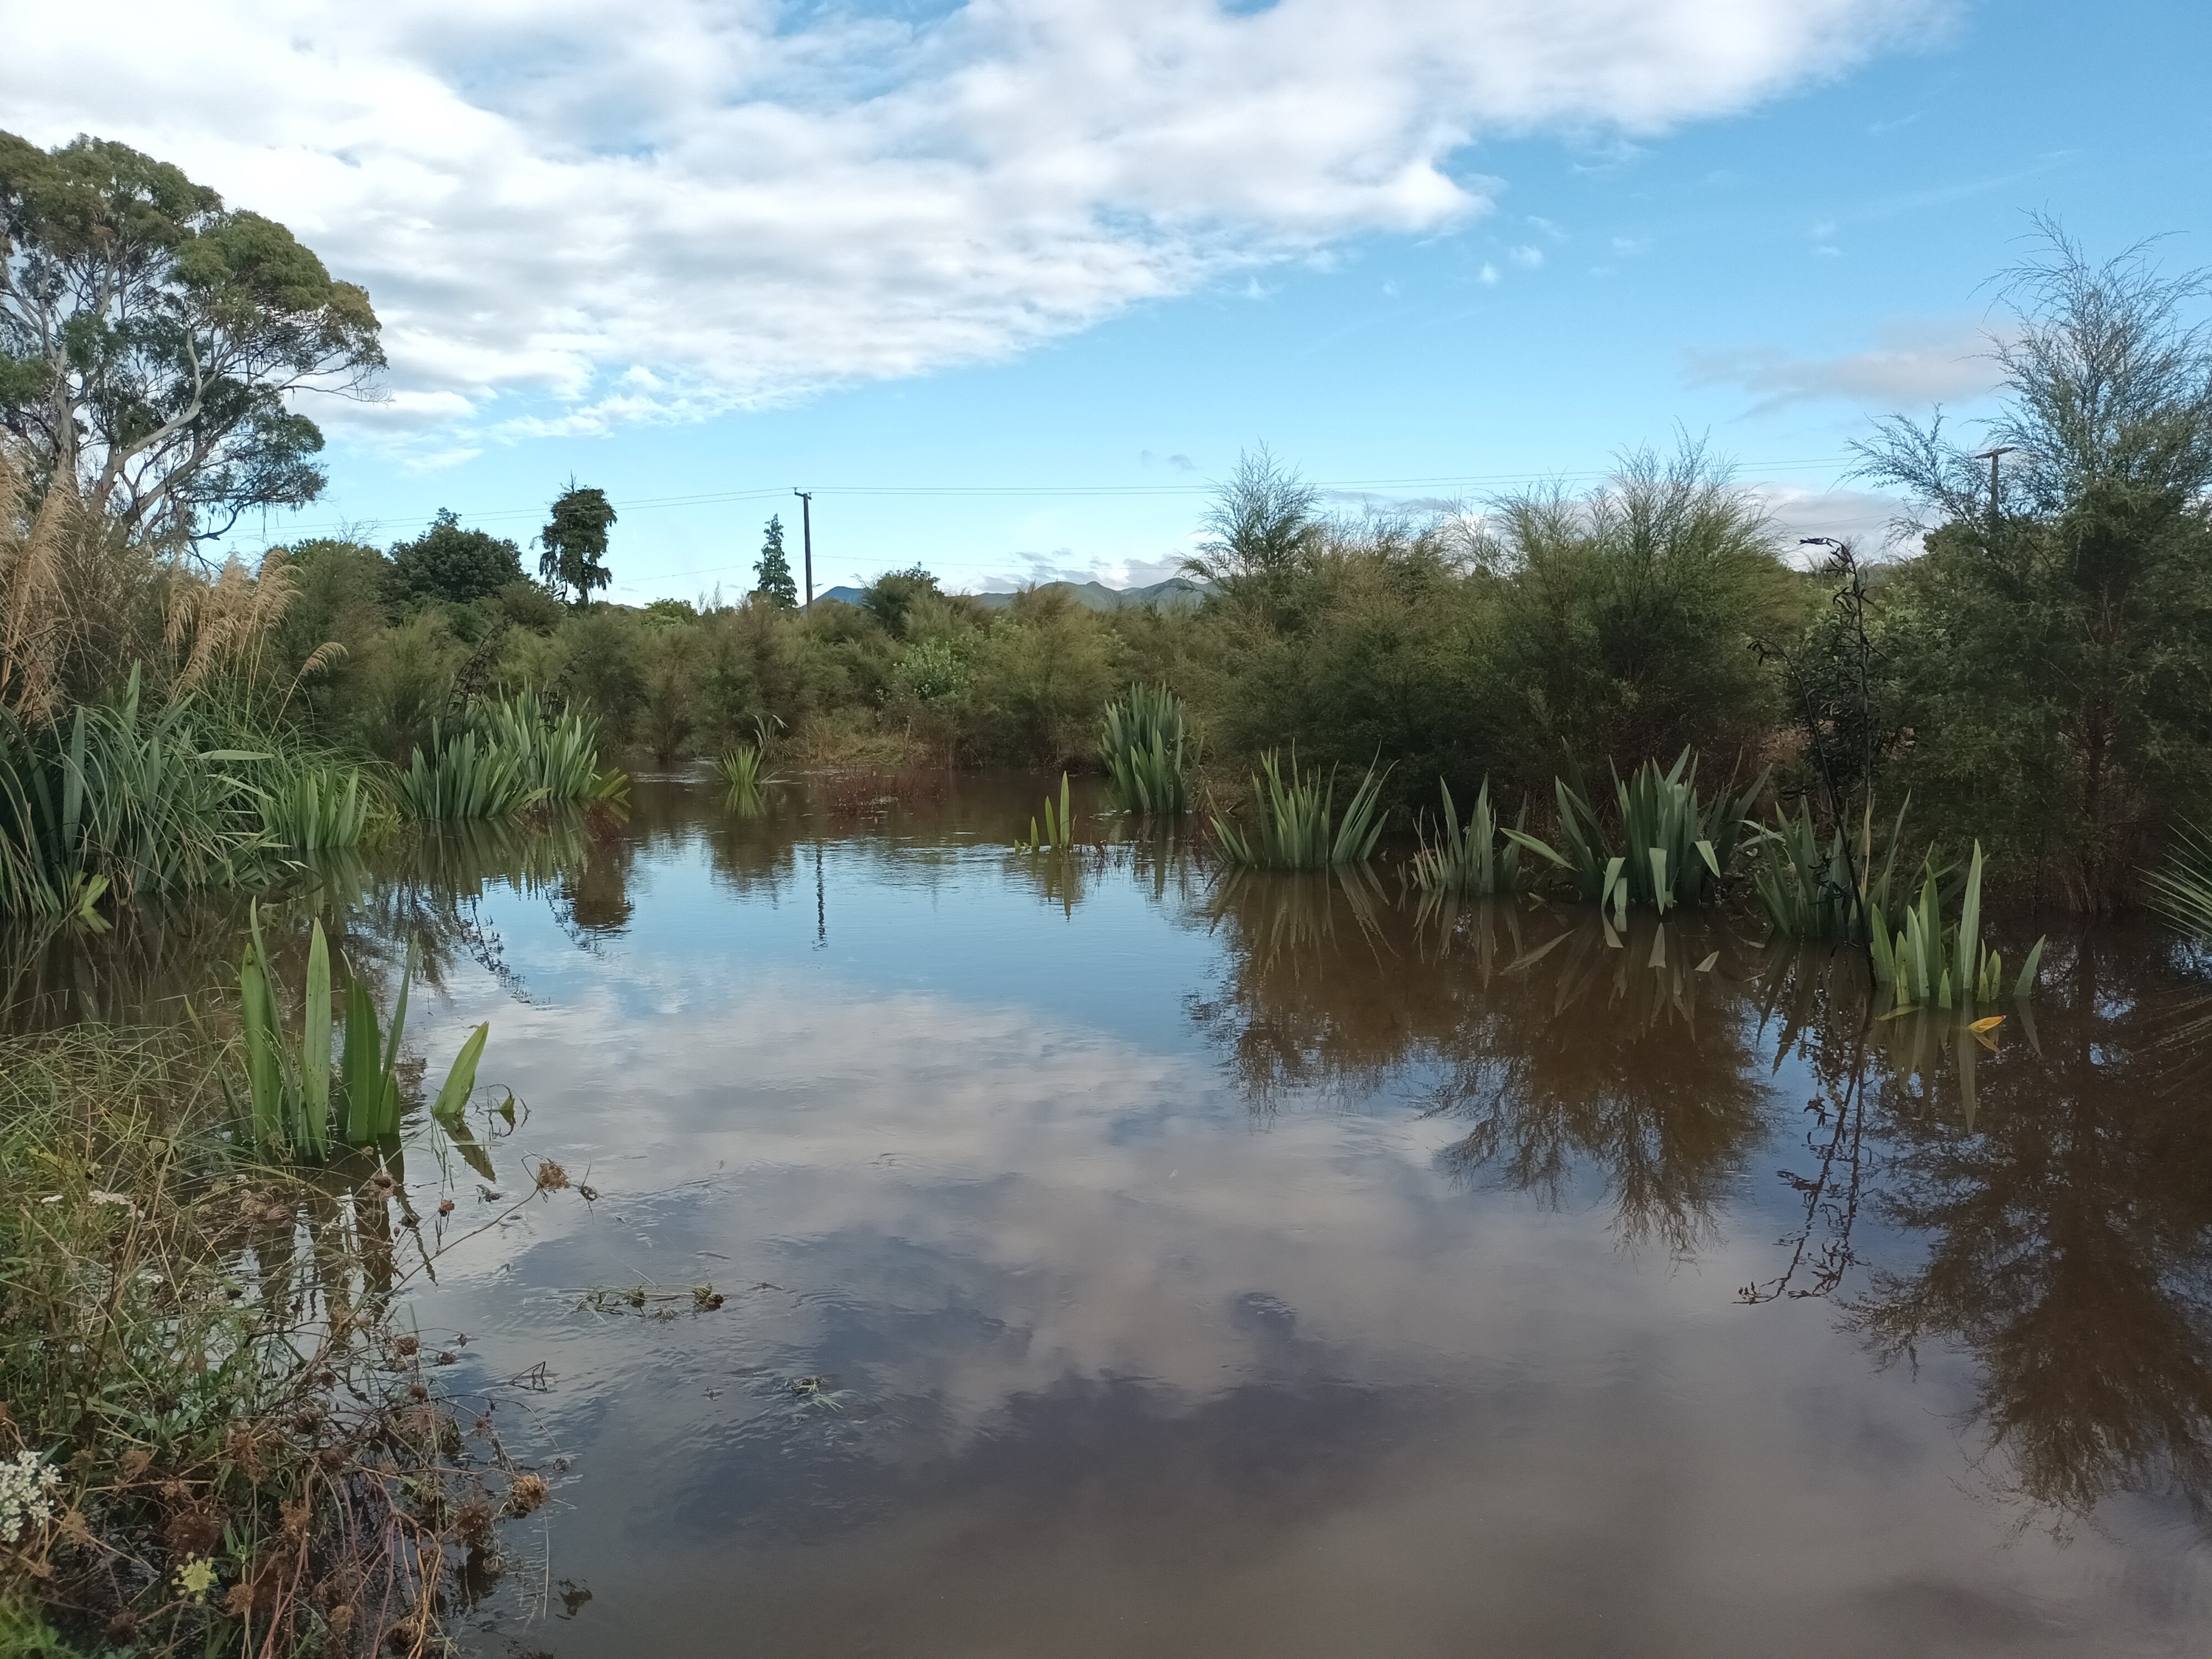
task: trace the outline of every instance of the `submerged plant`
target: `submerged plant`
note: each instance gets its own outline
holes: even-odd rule
[[[1233,865],[1255,868],[1315,869],[1366,862],[1371,856],[1384,824],[1378,798],[1388,769],[1380,774],[1370,765],[1339,812],[1335,805],[1336,771],[1299,773],[1293,751],[1287,782],[1275,751],[1261,756],[1261,776],[1253,779],[1251,811],[1256,821],[1249,832],[1231,819],[1215,814],[1211,823],[1224,860]]]
[[[1980,912],[1983,852],[1978,841],[1960,894],[1960,920],[1947,928],[1942,919],[1944,908],[1936,876],[1932,870],[1924,876],[1917,902],[1903,911],[1904,928],[1892,936],[1881,908],[1872,908],[1869,947],[1877,981],[1890,988],[1898,1006],[1971,1007],[1996,1000],[2003,989],[2002,957],[1980,942]],[[2032,995],[2045,939],[2037,939],[2010,990],[2016,1000]]]
[[[1583,792],[1561,777],[1555,784],[1565,853],[1520,830],[1505,830],[1507,836],[1569,872],[1581,897],[1624,913],[1632,903],[1664,914],[1675,907],[1705,901],[1731,866],[1751,810],[1766,787],[1766,772],[1738,793],[1725,787],[1709,802],[1697,792],[1697,764],[1686,747],[1665,771],[1648,759],[1625,781],[1614,774],[1617,841]]]
[[[1425,838],[1407,868],[1412,885],[1425,893],[1459,896],[1489,896],[1518,891],[1521,844],[1504,835],[1490,804],[1487,777],[1480,786],[1470,818],[1462,826],[1448,785],[1440,781],[1443,805],[1441,836],[1433,845]]]
[[[1108,704],[1103,719],[1100,752],[1113,793],[1126,810],[1146,816],[1181,816],[1189,806],[1184,756],[1187,724],[1184,703],[1164,686],[1134,684],[1126,696]]]
[[[1016,839],[1016,849],[1025,853],[1064,852],[1073,845],[1072,800],[1068,775],[1062,774],[1056,811],[1054,799],[1048,795],[1043,803],[1042,832],[1037,817],[1031,817],[1028,840]]]
[[[261,1153],[311,1162],[325,1162],[340,1146],[393,1147],[401,1125],[398,1058],[416,951],[411,941],[389,1030],[380,1037],[375,1006],[364,981],[356,974],[348,985],[343,1041],[334,1080],[331,954],[319,920],[312,924],[300,1036],[295,1045],[283,1027],[274,974],[262,939],[258,903],[249,911],[249,940],[239,975],[245,1039],[246,1099],[234,1107]],[[472,1144],[461,1118],[489,1031],[486,1023],[471,1031],[453,1063],[431,1109],[432,1120],[459,1142]]]
[[[725,752],[715,765],[716,775],[733,797],[757,798],[766,787],[782,781],[767,775],[766,746],[739,744]]]

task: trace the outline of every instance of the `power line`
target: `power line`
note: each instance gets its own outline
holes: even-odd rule
[[[836,497],[938,499],[1060,499],[1199,496],[1212,494],[1216,486],[1208,481],[1180,484],[957,485],[856,484],[816,486],[809,494]],[[1357,494],[1385,489],[1474,488],[1492,489],[1603,479],[1612,475],[1613,468],[1534,473],[1462,475],[1308,481],[1324,493]],[[755,489],[621,501],[613,503],[624,514],[782,497],[785,488]],[[410,519],[368,519],[287,526],[290,536],[353,532],[369,533],[419,521]],[[1735,470],[1741,474],[1825,470],[1847,464],[1844,457],[1742,463]],[[542,506],[472,510],[459,515],[476,524],[536,518],[547,510]]]

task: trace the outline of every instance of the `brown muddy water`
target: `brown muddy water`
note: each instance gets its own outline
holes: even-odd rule
[[[507,1186],[548,1156],[598,1194],[559,1194],[447,1256],[416,1317],[459,1354],[455,1388],[525,1375],[500,1412],[509,1447],[550,1473],[556,1500],[509,1537],[507,1571],[454,1626],[476,1653],[615,1656],[1709,1656],[2192,1655],[2212,1650],[2212,1068],[2187,1033],[2207,966],[2150,927],[2056,938],[2032,1022],[2014,1012],[1984,1044],[1942,1019],[1878,1020],[1851,958],[1763,946],[1748,920],[1641,921],[1617,940],[1589,912],[1521,902],[1422,915],[1394,879],[1225,878],[1095,819],[1106,846],[1058,861],[1006,851],[1042,790],[1030,779],[795,787],[750,818],[702,784],[644,781],[622,829],[444,837],[389,867],[342,872],[321,901],[361,958],[392,963],[410,929],[432,946],[410,1039],[440,1070],[469,1024],[493,1024],[483,1075],[528,1103],[493,1155]],[[155,1013],[235,965],[236,916],[219,906],[17,966],[16,1019]]]

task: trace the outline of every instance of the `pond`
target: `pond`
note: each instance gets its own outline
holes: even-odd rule
[[[1875,1018],[1863,961],[1763,945],[1743,918],[1639,919],[1617,936],[1592,912],[1522,902],[1422,913],[1392,878],[1223,878],[1205,861],[1096,818],[1103,844],[1060,859],[1012,854],[1041,781],[933,775],[809,783],[747,817],[702,783],[641,780],[627,823],[434,838],[395,866],[343,872],[321,897],[356,958],[392,970],[411,930],[428,944],[409,1039],[441,1069],[469,1025],[492,1023],[483,1076],[527,1105],[491,1154],[507,1188],[548,1157],[580,1183],[453,1248],[413,1304],[425,1338],[453,1346],[457,1389],[521,1377],[500,1408],[510,1449],[550,1472],[555,1500],[509,1540],[507,1571],[455,1627],[482,1654],[1541,1656],[2202,1654],[2212,1635],[2212,1127],[2188,963],[2156,929],[2093,928],[2053,939],[2038,1001],[1979,1037],[1945,1018]],[[15,1018],[164,1016],[235,969],[237,913],[216,903],[15,964]],[[505,1208],[465,1177],[453,1228]]]

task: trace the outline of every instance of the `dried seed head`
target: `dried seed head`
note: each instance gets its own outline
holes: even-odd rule
[[[455,1201],[449,1197],[441,1200],[438,1206],[438,1212],[441,1217],[452,1214],[456,1207]]]
[[[127,1481],[135,1481],[145,1474],[152,1461],[152,1454],[147,1449],[135,1447],[125,1450],[119,1457],[118,1466],[121,1477]]]
[[[544,1159],[538,1164],[534,1179],[538,1191],[552,1191],[564,1189],[571,1185],[570,1179],[562,1165],[552,1159]]]
[[[379,1197],[388,1197],[397,1185],[388,1172],[380,1170],[369,1177],[368,1186]]]
[[[525,1472],[514,1476],[509,1486],[506,1505],[508,1515],[518,1517],[526,1516],[539,1508],[546,1500],[549,1490],[544,1478],[533,1473]]]
[[[410,1357],[419,1351],[421,1345],[418,1338],[411,1334],[404,1334],[396,1339],[393,1345],[395,1352],[402,1357]]]

